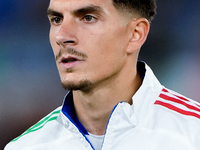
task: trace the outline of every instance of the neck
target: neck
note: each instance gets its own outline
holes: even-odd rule
[[[82,91],[73,91],[74,100],[74,104],[77,116],[79,120],[83,125],[86,129],[89,132],[96,135],[104,135],[107,124],[108,121],[111,113],[115,105],[122,101],[125,101],[132,105],[132,97],[141,85],[142,81],[142,80],[135,69],[134,73],[129,73],[132,75],[126,74],[124,78],[120,78],[120,80],[116,79],[111,83],[107,84],[109,83],[104,84],[103,88],[94,88],[91,90],[86,92]]]

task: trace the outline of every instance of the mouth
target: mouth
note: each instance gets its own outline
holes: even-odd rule
[[[80,65],[84,60],[85,59],[81,59],[77,57],[73,56],[62,56],[60,60],[60,61],[57,62],[60,63],[62,67],[64,67],[66,69],[71,69],[77,66],[78,65]]]
[[[68,63],[72,63],[78,61],[80,61],[76,58],[74,57],[70,57],[64,58],[64,56],[61,60],[61,63],[67,64]]]

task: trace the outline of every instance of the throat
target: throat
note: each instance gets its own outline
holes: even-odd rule
[[[106,102],[99,101],[99,99],[95,99],[89,100],[87,97],[86,99],[82,97],[81,99],[78,95],[77,97],[77,93],[76,91],[74,95],[74,104],[75,110],[77,117],[80,122],[85,128],[86,130],[92,134],[97,135],[104,135],[106,127],[107,127],[107,123],[109,119],[111,113],[113,109],[114,108],[110,105],[105,103]]]

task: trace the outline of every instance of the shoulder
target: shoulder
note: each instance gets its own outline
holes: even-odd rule
[[[57,120],[58,117],[60,113],[61,109],[61,107],[59,107],[53,111],[39,121],[34,125],[28,129],[26,131],[6,145],[5,150],[9,150],[15,148],[13,149],[21,148],[25,145],[27,145],[36,142],[36,140],[42,142],[41,139],[44,138],[45,140],[44,136],[47,137],[50,132],[46,132],[47,130],[53,132],[59,124]]]
[[[198,121],[196,122],[200,121],[200,105],[199,103],[184,96],[171,90],[164,88],[163,89],[158,98],[155,102],[154,104],[157,105],[164,107],[164,108],[174,112],[175,113],[179,114],[183,117],[189,118],[193,118],[194,119]]]
[[[200,147],[200,142],[199,144],[200,138],[200,104],[197,102],[169,89],[163,88],[163,89],[158,98],[155,100],[153,109],[153,113],[152,117],[154,118],[153,120],[157,130],[164,131],[165,134],[172,137],[178,137],[178,139],[185,139],[185,141],[189,141],[194,147]]]

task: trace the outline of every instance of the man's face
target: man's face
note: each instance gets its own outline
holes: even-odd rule
[[[126,50],[128,42],[128,31],[127,27],[128,19],[122,16],[114,7],[111,0],[51,0],[48,12],[48,16],[51,23],[50,36],[50,41],[56,58],[56,62],[62,83],[67,89],[74,90],[81,90],[87,87],[94,87],[98,85],[102,85],[107,81],[111,81],[119,75],[125,64],[127,55]]]

